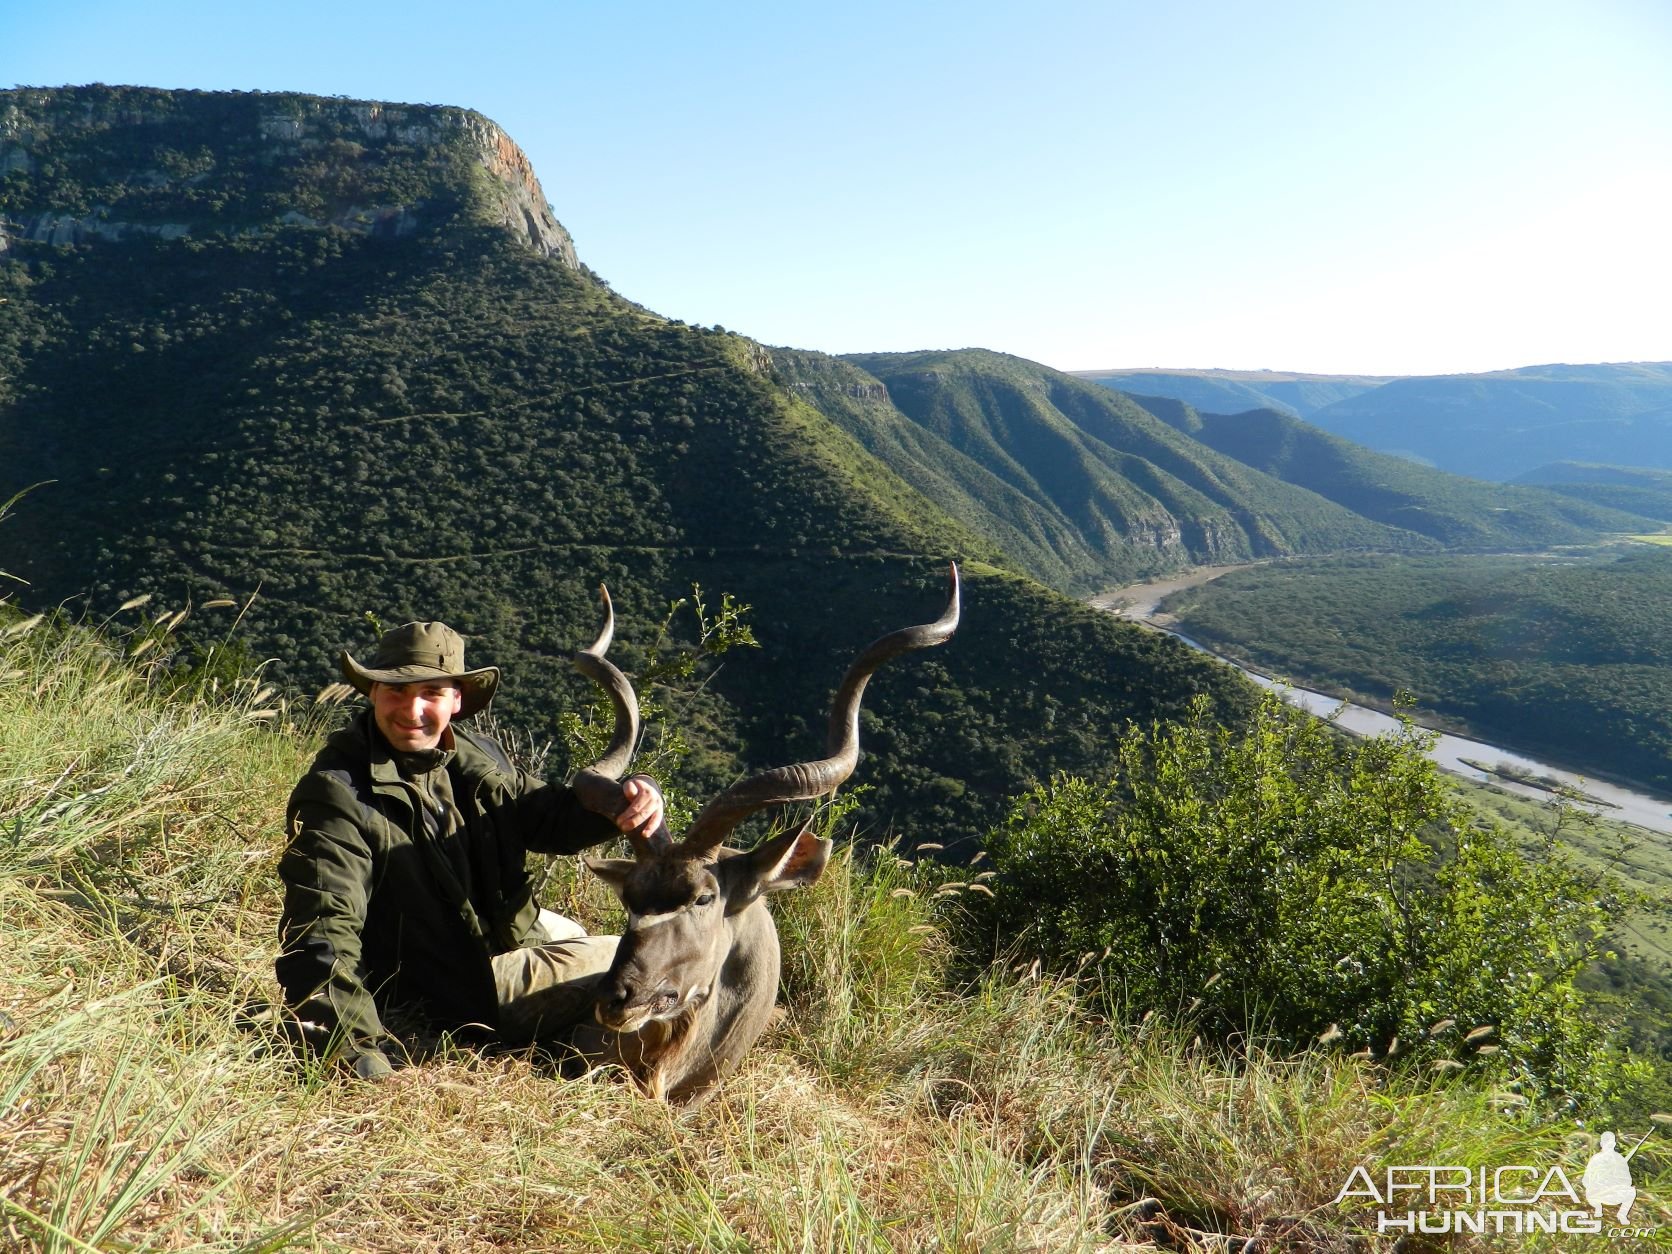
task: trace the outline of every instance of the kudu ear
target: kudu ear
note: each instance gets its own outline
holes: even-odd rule
[[[817,880],[826,864],[833,845],[830,840],[812,835],[810,824],[770,840],[747,855],[750,871],[758,891],[767,892],[786,890],[811,884]]]
[[[587,857],[583,859],[588,868],[608,885],[619,895],[623,888],[629,875],[637,864],[633,859],[615,859]]]

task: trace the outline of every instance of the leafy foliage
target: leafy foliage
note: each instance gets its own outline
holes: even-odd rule
[[[1106,779],[1059,777],[1023,799],[988,842],[997,870],[999,918],[1063,969],[1090,966],[1111,1001],[1128,1011],[1183,1011],[1220,1036],[1256,1028],[1297,1047],[1320,1035],[1345,1047],[1432,1067],[1485,1066],[1520,1080],[1528,1097],[1562,1101],[1606,1100],[1619,1079],[1604,1029],[1576,985],[1622,901],[1614,878],[1581,872],[1554,839],[1529,852],[1498,826],[1477,824],[1422,753],[1431,737],[1407,724],[1396,734],[1342,746],[1326,726],[1266,694],[1245,728],[1218,726],[1200,706],[1186,723],[1127,730]]]

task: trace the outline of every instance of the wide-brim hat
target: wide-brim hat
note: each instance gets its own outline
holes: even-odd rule
[[[368,697],[373,683],[404,684],[449,680],[458,683],[462,696],[458,717],[467,717],[489,706],[500,679],[500,669],[493,666],[469,669],[464,666],[464,638],[441,622],[411,622],[384,633],[367,665],[362,665],[345,651],[341,655],[341,670],[346,683]]]

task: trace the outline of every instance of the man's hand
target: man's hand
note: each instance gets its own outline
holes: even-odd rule
[[[622,792],[626,805],[613,821],[621,832],[628,833],[637,831],[652,832],[661,825],[664,817],[663,799],[658,788],[648,775],[634,775],[622,782]]]

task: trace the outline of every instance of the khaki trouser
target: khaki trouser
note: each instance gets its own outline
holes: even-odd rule
[[[543,909],[538,919],[547,939],[546,943],[494,956],[492,960],[499,1006],[501,1036],[511,1043],[526,1044],[558,1037],[575,1025],[591,1019],[597,985],[613,963],[618,936],[588,936],[578,923]]]

